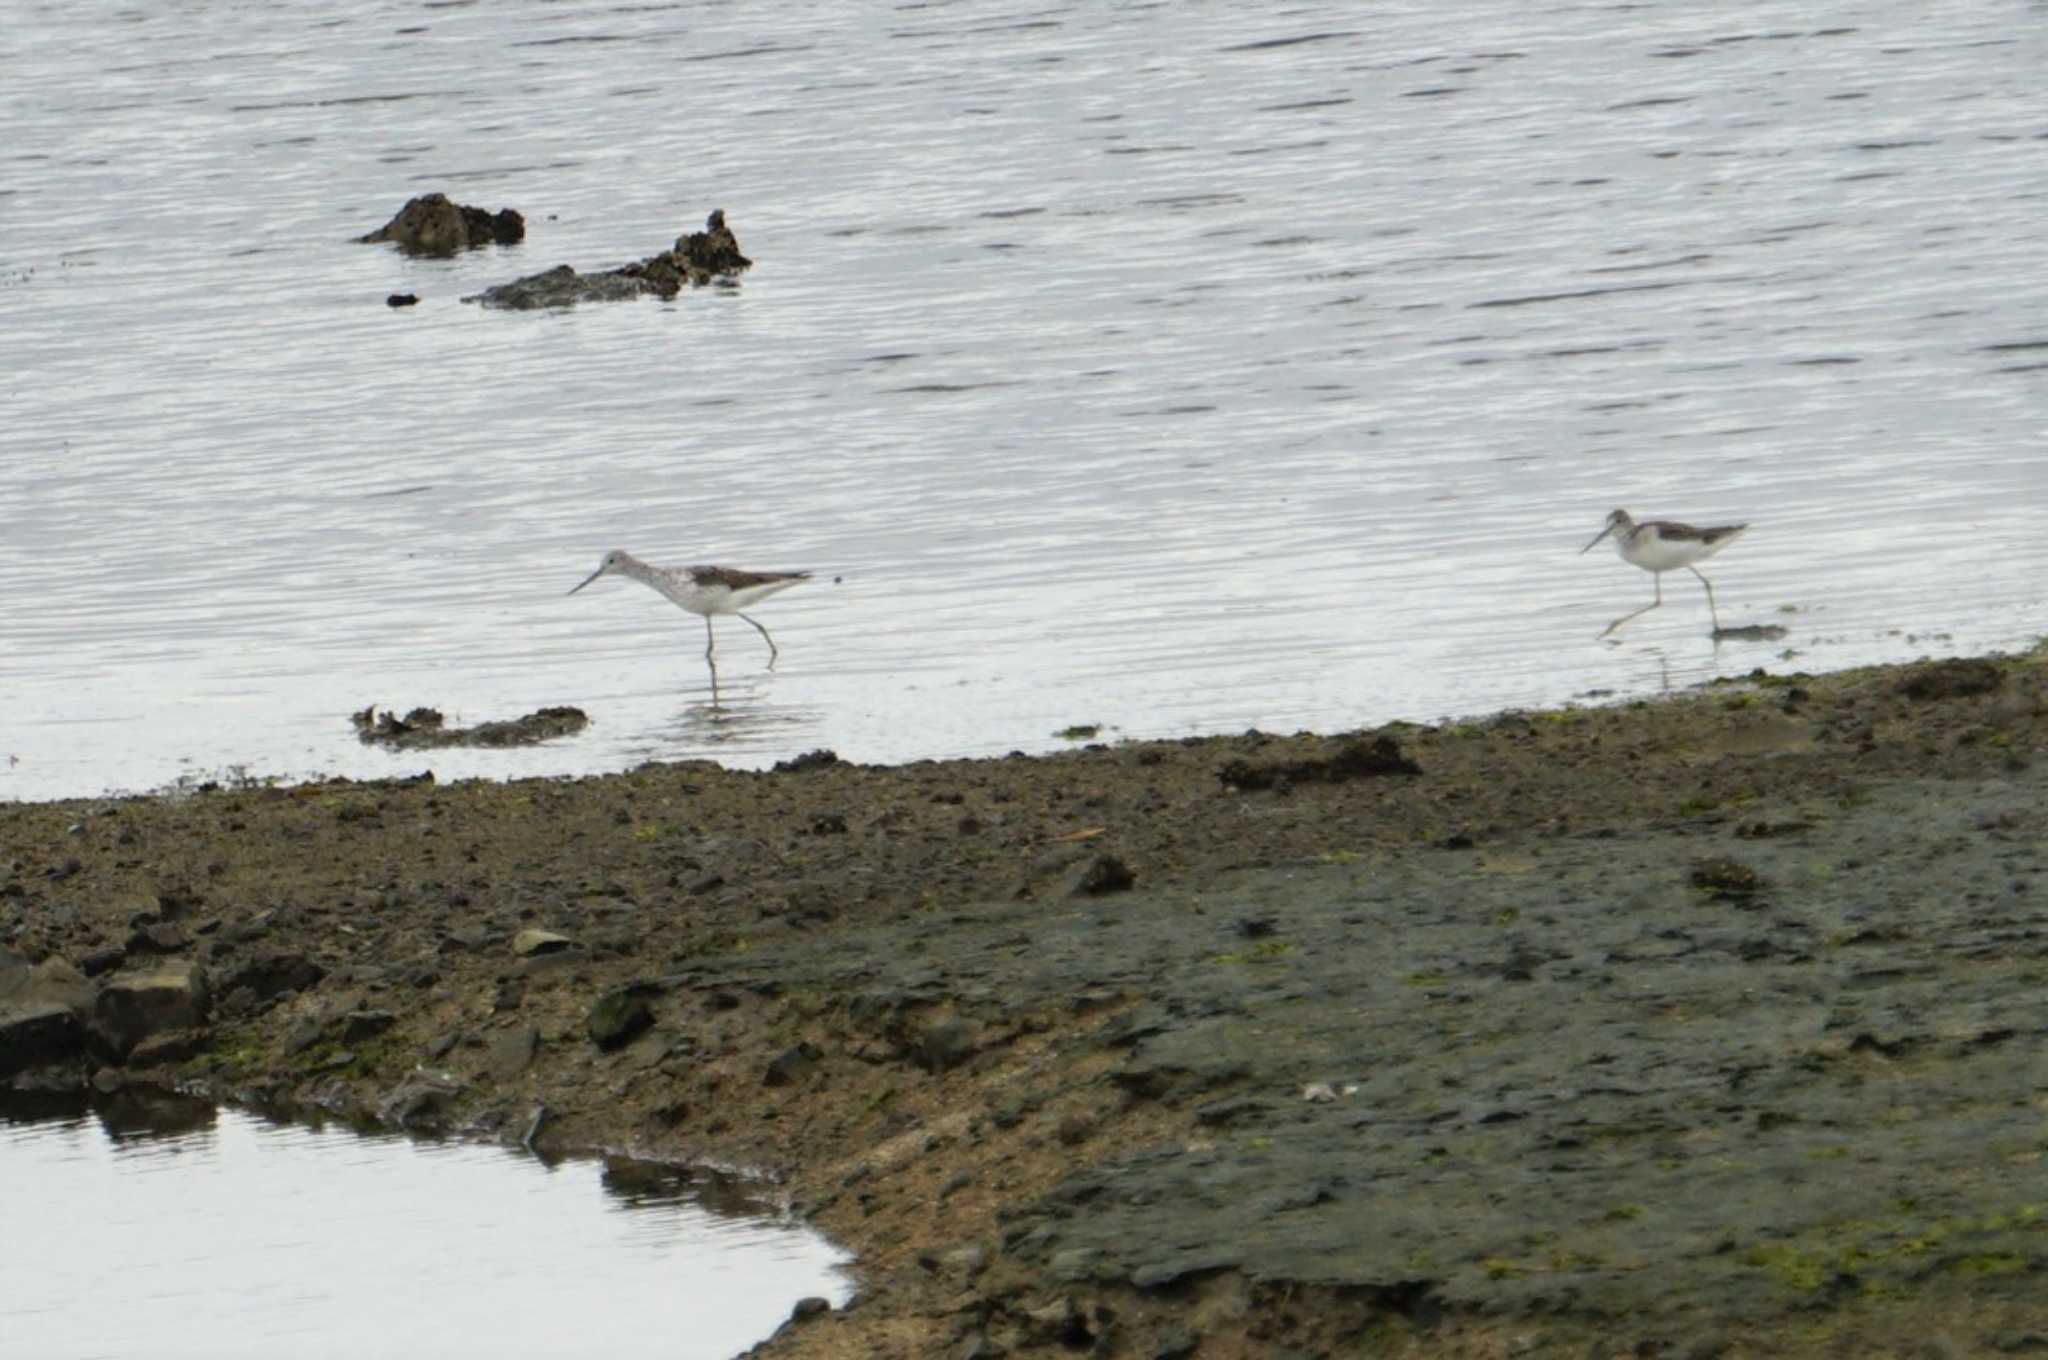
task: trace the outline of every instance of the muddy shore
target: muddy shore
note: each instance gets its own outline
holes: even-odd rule
[[[862,768],[821,756],[758,774],[687,762],[578,781],[349,783],[209,790],[187,797],[0,806],[0,953],[94,985],[175,964],[204,997],[171,1033],[118,1036],[19,1074],[25,1083],[163,1081],[219,1098],[317,1108],[434,1131],[763,1171],[819,1228],[861,1255],[854,1303],[794,1320],[760,1349],[767,1356],[1755,1355],[1952,1356],[2048,1350],[2048,651],[1812,676],[1763,675],[1668,700],[1355,733],[1120,743],[1053,755]]]

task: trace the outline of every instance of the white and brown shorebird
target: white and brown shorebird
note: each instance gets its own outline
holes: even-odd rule
[[[1715,634],[1721,633],[1711,583],[1692,565],[1717,553],[1748,527],[1747,523],[1703,528],[1660,519],[1636,523],[1625,509],[1616,509],[1609,514],[1605,527],[1581,551],[1582,555],[1611,534],[1622,560],[1652,573],[1656,593],[1652,603],[1613,621],[1599,636],[1605,637],[1626,622],[1661,605],[1661,574],[1683,567],[1695,575],[1706,589]]]
[[[572,595],[602,577],[611,573],[635,579],[660,593],[682,609],[705,618],[707,634],[706,660],[715,673],[713,615],[735,614],[760,632],[769,645],[771,668],[779,652],[768,630],[742,610],[810,578],[811,572],[756,572],[706,564],[662,569],[644,562],[622,549],[605,553],[598,568],[568,593]]]

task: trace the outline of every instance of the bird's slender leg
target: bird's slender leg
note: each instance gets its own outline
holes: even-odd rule
[[[1710,614],[1713,624],[1713,631],[1717,635],[1722,631],[1718,621],[1718,613],[1715,603],[1711,583],[1700,573],[1695,568],[1688,566],[1688,570],[1697,577],[1705,588],[1710,606]]]
[[[1661,605],[1661,573],[1653,573],[1653,582],[1655,586],[1655,597],[1652,603],[1617,619],[1609,625],[1600,636],[1604,638],[1625,623]]]
[[[767,641],[771,651],[769,666],[772,670],[779,651],[767,629],[749,616],[738,612],[738,616],[755,628]]]
[[[719,705],[718,676],[713,650],[715,639],[710,616],[706,615],[705,619],[707,631],[707,645],[705,656],[710,677],[712,696],[712,706],[715,710]]]

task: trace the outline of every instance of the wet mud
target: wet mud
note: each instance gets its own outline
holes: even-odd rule
[[[817,1225],[859,1253],[860,1296],[844,1311],[807,1308],[760,1350],[765,1356],[1976,1355],[2048,1347],[2048,883],[2048,659],[2041,652],[1817,676],[1756,676],[1680,698],[1368,732],[1100,744],[1044,757],[865,767],[817,753],[770,773],[682,763],[589,780],[250,787],[180,797],[0,807],[0,1068],[26,1086],[151,1083],[449,1133],[762,1171]]]

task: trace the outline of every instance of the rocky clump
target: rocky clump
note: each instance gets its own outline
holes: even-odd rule
[[[463,299],[483,306],[517,310],[567,306],[582,302],[622,300],[641,297],[673,298],[686,286],[699,287],[718,279],[729,279],[752,265],[742,253],[721,209],[709,215],[705,230],[681,235],[670,249],[616,269],[584,274],[567,264],[493,287]]]
[[[143,1067],[190,1056],[209,1042],[209,998],[203,969],[190,958],[154,958],[91,982],[62,956],[52,955],[32,966],[14,955],[0,954],[0,1079],[38,1071],[54,1074],[74,1070],[87,1059],[103,1059]]]
[[[408,254],[442,256],[487,245],[512,245],[524,240],[525,220],[518,211],[506,207],[495,213],[474,206],[457,204],[437,192],[410,199],[386,225],[356,239],[361,243],[390,242]]]
[[[512,720],[489,721],[469,727],[446,727],[443,713],[430,708],[416,707],[401,717],[388,710],[379,714],[373,705],[350,716],[362,743],[381,745],[397,751],[450,747],[497,748],[532,745],[580,732],[588,723],[587,714],[572,706],[550,706]]]
[[[1259,763],[1235,758],[1218,767],[1217,776],[1225,785],[1245,790],[1286,789],[1301,783],[1341,783],[1354,779],[1393,775],[1416,776],[1422,774],[1421,767],[1403,753],[1392,737],[1382,734],[1369,741],[1357,738],[1346,742],[1332,755]]]

